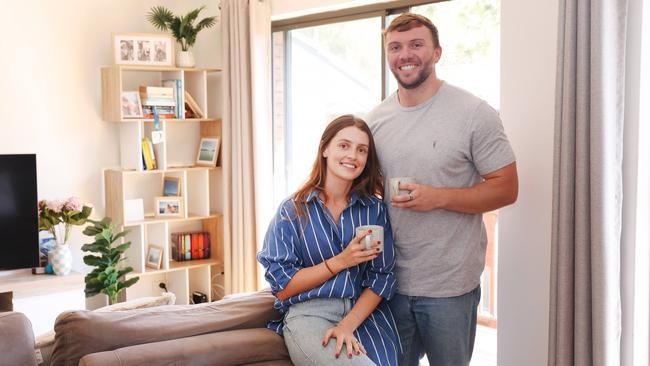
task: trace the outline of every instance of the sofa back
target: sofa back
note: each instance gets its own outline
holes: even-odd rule
[[[0,312],[0,366],[13,366],[18,365],[33,366],[37,365],[34,346],[34,336],[30,322],[24,314],[17,312]]]

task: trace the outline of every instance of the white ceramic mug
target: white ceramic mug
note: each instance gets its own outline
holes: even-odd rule
[[[356,228],[356,237],[363,233],[367,232],[368,230],[372,230],[372,233],[364,237],[361,241],[361,243],[365,243],[366,249],[371,249],[373,242],[380,241],[381,243],[379,246],[381,252],[383,251],[384,245],[384,230],[383,226],[377,225],[363,225],[365,226],[360,226]]]
[[[395,177],[395,178],[389,178],[390,196],[391,199],[396,196],[401,195],[406,195],[410,193],[410,191],[405,189],[400,189],[399,187],[400,183],[408,183],[412,184],[416,183],[416,177]]]

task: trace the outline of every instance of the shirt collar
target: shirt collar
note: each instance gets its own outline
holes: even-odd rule
[[[372,202],[370,198],[360,194],[357,192],[351,192],[349,206],[352,206],[358,202],[364,206],[368,206],[372,204]],[[316,199],[320,199],[319,195],[320,191],[319,189],[313,189],[307,197],[306,202],[310,202]]]

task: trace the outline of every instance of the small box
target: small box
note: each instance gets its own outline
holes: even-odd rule
[[[128,199],[124,201],[124,222],[130,222],[135,221],[144,220],[144,207],[142,197],[137,199]]]

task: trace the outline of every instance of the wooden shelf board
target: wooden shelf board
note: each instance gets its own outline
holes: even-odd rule
[[[202,260],[197,260],[183,261],[179,262],[175,261],[170,262],[170,269],[196,268],[198,267],[207,266],[218,265],[222,263],[216,259],[200,259]]]
[[[14,292],[14,298],[23,298],[33,296],[44,295],[49,293],[82,287],[84,286],[84,279],[85,275],[77,272],[72,272],[66,276],[60,276],[49,274],[45,274],[33,275],[29,269],[25,270],[8,271],[0,277],[0,292],[6,292],[10,291]]]
[[[177,217],[171,218],[161,218],[149,217],[142,220],[127,222],[123,225],[127,227],[130,226],[135,226],[143,224],[153,224],[165,222],[182,221],[202,220],[215,218],[219,217],[222,213],[213,213],[208,216],[199,216],[191,215],[185,218],[181,217],[175,218]]]
[[[185,118],[181,119],[169,118],[160,118],[161,121],[178,123],[189,122],[216,122],[220,120],[220,118],[189,118],[185,119]],[[127,118],[129,119],[123,119],[115,121],[110,121],[108,122],[121,123],[128,123],[142,121],[145,123],[152,123],[155,121],[152,119]]]
[[[192,171],[209,170],[215,170],[222,167],[193,166],[189,166],[187,167],[175,167],[169,168],[165,170],[141,170],[143,171],[135,170],[106,169],[110,171],[127,175],[128,174],[162,174],[172,172]]]
[[[170,67],[152,66],[130,65],[118,65],[114,66],[109,66],[108,68],[114,67],[123,71],[138,71],[153,72],[174,71],[197,72],[202,72],[204,71],[210,73],[217,72],[221,72],[223,69],[215,68],[188,68]]]

